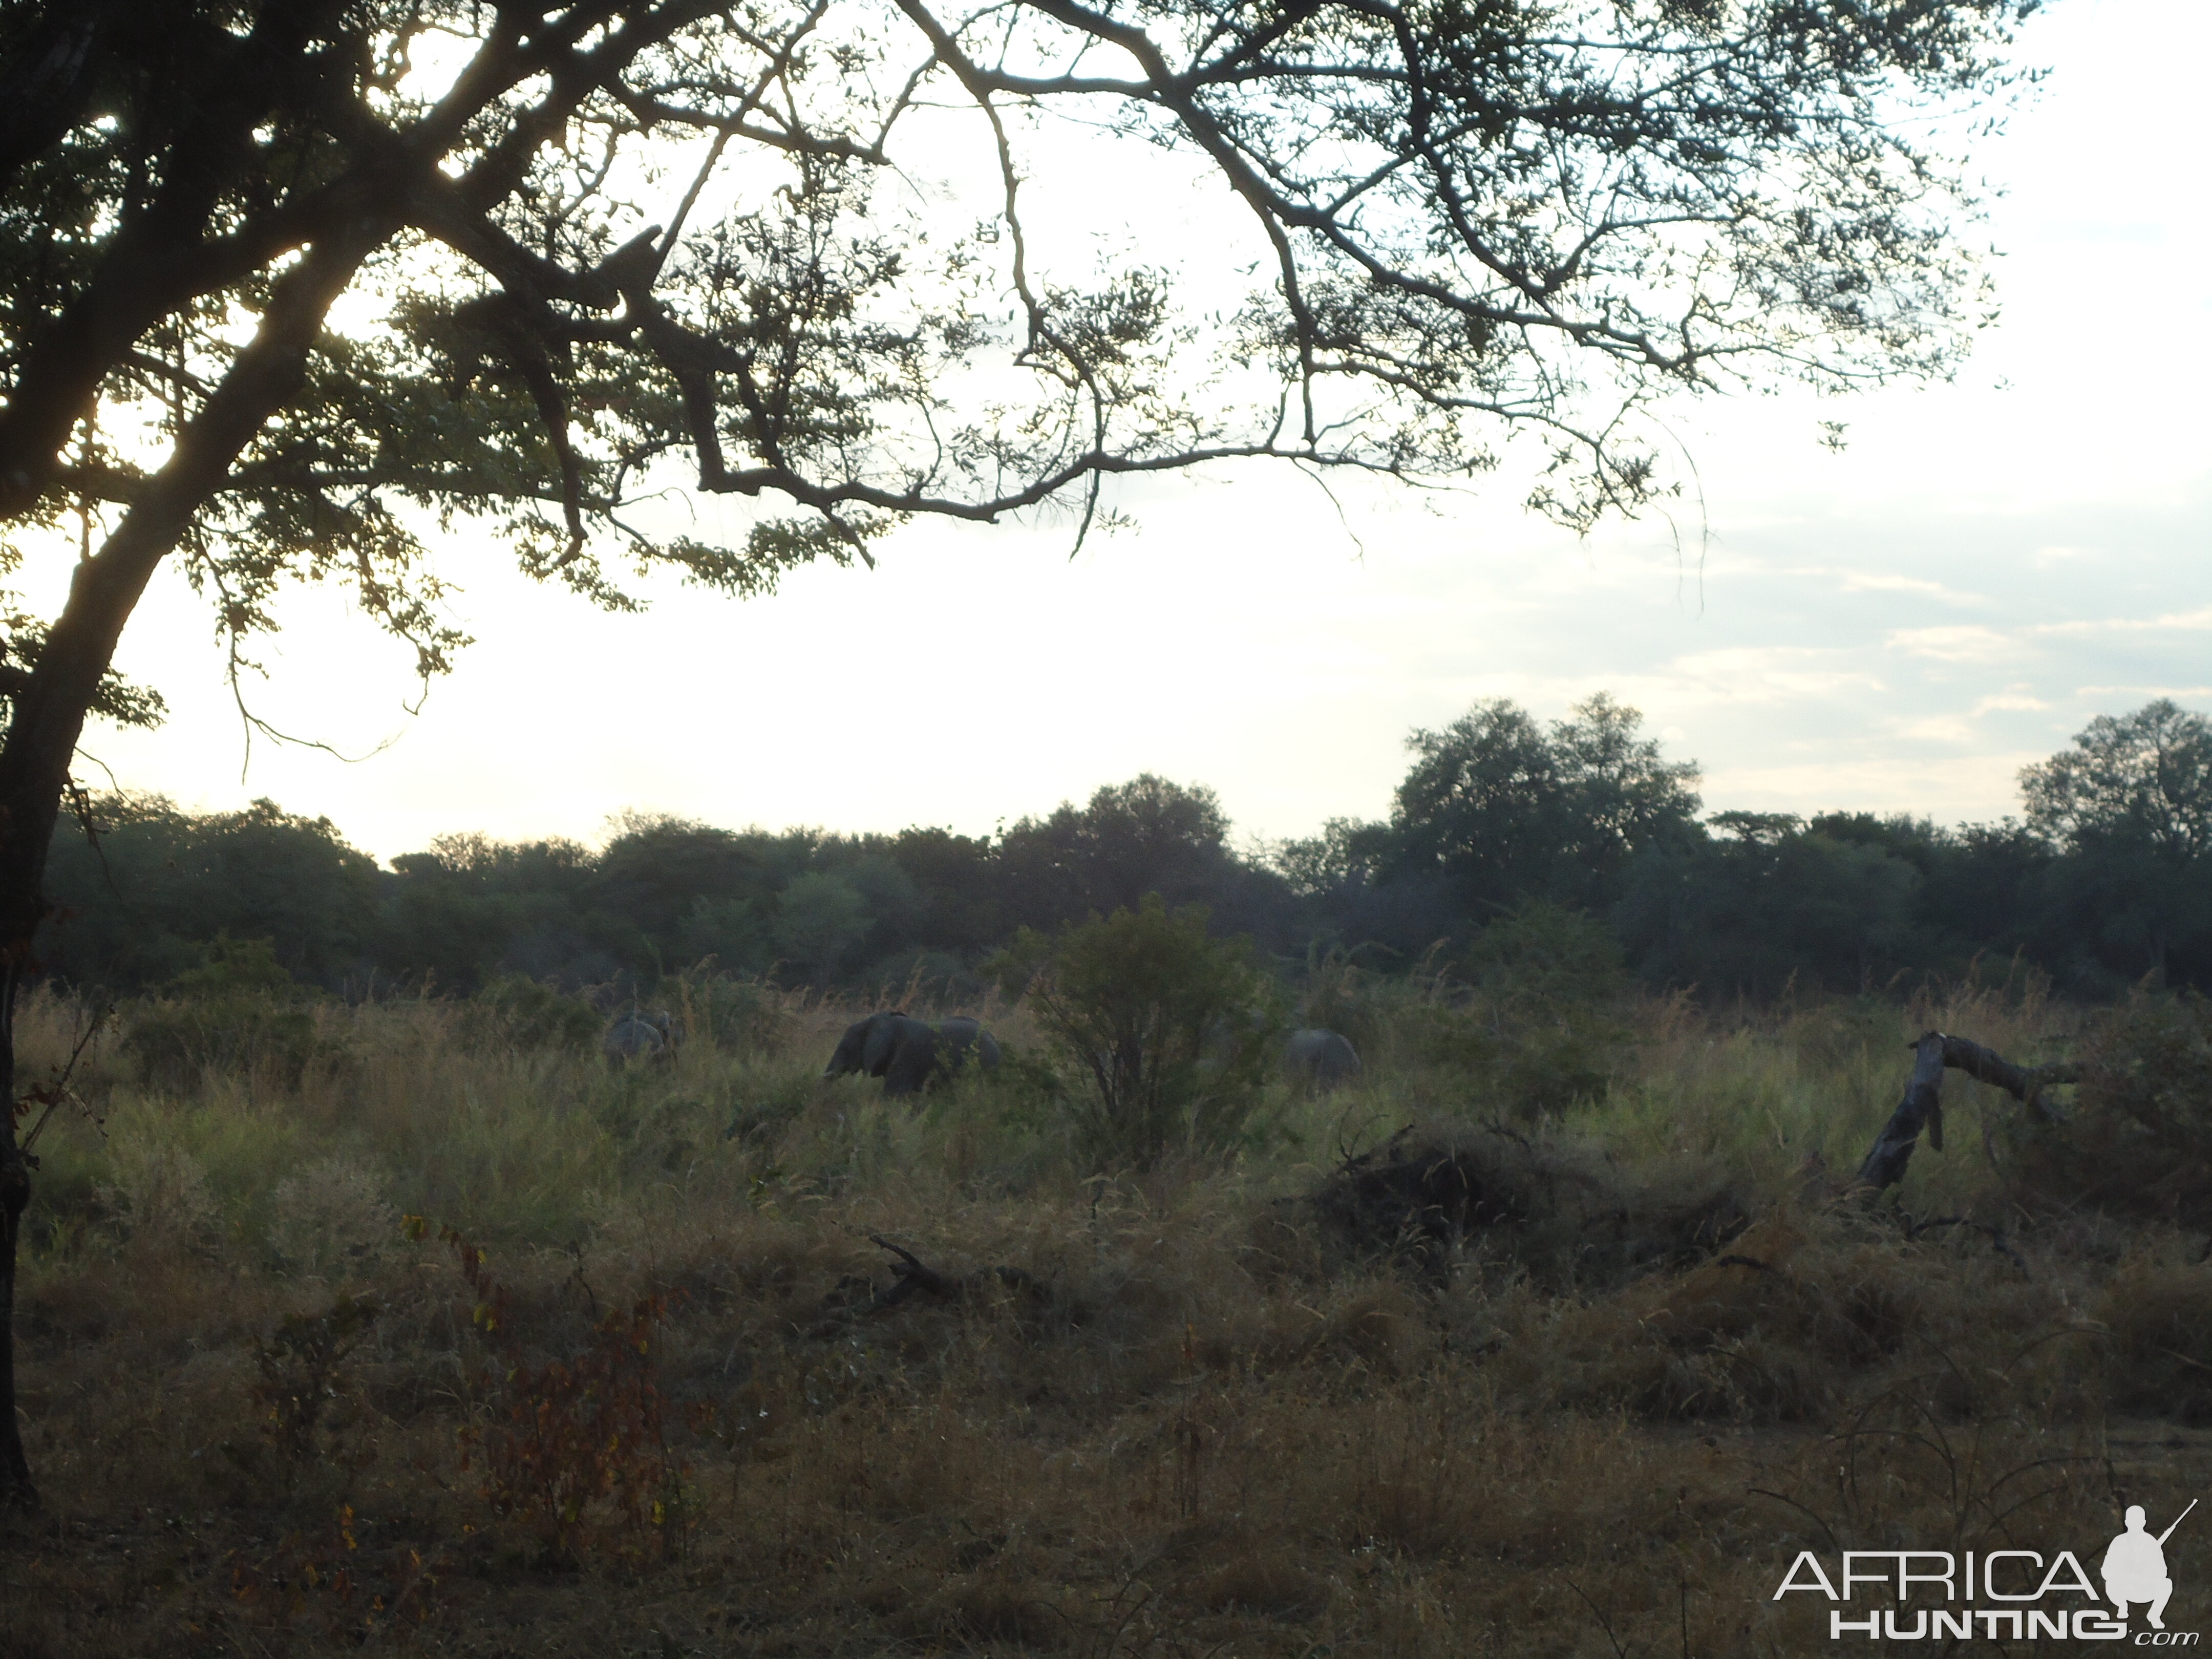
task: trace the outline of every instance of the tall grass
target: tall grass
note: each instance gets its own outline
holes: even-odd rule
[[[1329,1011],[1362,1039],[1367,1070],[1333,1096],[1277,1079],[1237,1150],[1125,1171],[1085,1162],[1023,1009],[985,1007],[1009,1061],[908,1103],[818,1072],[853,1009],[801,996],[679,985],[673,1011],[688,1037],[665,1062],[613,1069],[592,1048],[513,1037],[475,1005],[421,1000],[314,1007],[313,1060],[298,1073],[248,1052],[157,1087],[118,1030],[87,1050],[74,1108],[44,1133],[21,1288],[24,1407],[49,1514],[12,1528],[0,1644],[10,1655],[328,1651],[404,1641],[427,1651],[1413,1655],[1803,1651],[1826,1628],[1771,1592],[1796,1550],[2102,1541],[2121,1498],[2170,1516],[2212,1467],[2191,1424],[2212,1419],[2212,1316],[2195,1240],[2156,1218],[2022,1205],[2002,1152],[2016,1104],[1954,1077],[1945,1152],[1921,1149],[1901,1189],[1871,1206],[1839,1189],[1899,1096],[1917,1034],[1941,1027],[2030,1061],[2074,1044],[2086,1017],[2028,987],[1710,1015],[1681,1000],[1626,1003],[1564,1025],[1598,1084],[1550,1108],[1501,1092],[1552,1036],[1429,986],[1337,981]],[[1329,1229],[1304,1196],[1413,1122],[1465,1152],[1501,1218],[1467,1231],[1444,1261]],[[572,1407],[558,1376],[611,1364],[609,1331],[635,1342],[653,1394],[609,1443],[532,1441],[657,1495],[632,1548],[611,1510],[554,1527],[531,1510],[511,1434]],[[41,994],[18,1026],[27,1078],[64,1060],[87,1012]],[[906,1249],[957,1295],[900,1295],[880,1237]],[[2177,1583],[2204,1582],[2186,1529],[2170,1547]],[[441,1224],[485,1252],[471,1279]]]

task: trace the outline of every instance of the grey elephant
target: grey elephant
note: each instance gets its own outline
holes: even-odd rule
[[[917,1095],[929,1082],[959,1070],[972,1053],[984,1069],[994,1068],[1002,1058],[998,1043],[974,1018],[955,1018],[929,1023],[897,1010],[875,1012],[847,1028],[822,1076],[826,1079],[857,1073],[882,1078],[885,1096]]]
[[[611,1063],[618,1065],[635,1060],[654,1060],[666,1056],[677,1043],[670,1014],[664,1011],[647,1013],[634,1010],[611,1025],[602,1042],[603,1053]]]
[[[1341,1034],[1322,1028],[1302,1028],[1291,1032],[1285,1042],[1285,1063],[1310,1082],[1326,1090],[1334,1087],[1362,1072],[1362,1062],[1352,1044]]]

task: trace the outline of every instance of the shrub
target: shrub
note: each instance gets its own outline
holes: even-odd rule
[[[341,1155],[319,1159],[276,1183],[267,1241],[274,1255],[289,1269],[306,1274],[328,1276],[372,1269],[398,1235],[398,1212],[385,1197],[383,1179],[375,1167]]]
[[[115,1188],[95,1189],[97,1196],[124,1221],[136,1252],[147,1257],[198,1249],[209,1243],[215,1235],[219,1208],[203,1166],[175,1138],[125,1133],[114,1135],[111,1149],[118,1178]]]
[[[256,1346],[260,1380],[253,1393],[263,1412],[262,1431],[282,1455],[288,1478],[303,1466],[319,1461],[358,1468],[373,1455],[357,1443],[365,1438],[368,1419],[357,1387],[343,1369],[344,1361],[366,1336],[381,1311],[375,1301],[342,1294],[321,1314],[292,1313],[283,1317],[274,1337]]]
[[[318,994],[296,982],[276,960],[270,940],[234,940],[224,936],[210,945],[204,963],[170,980],[133,1018],[123,1042],[145,1084],[181,1091],[195,1085],[204,1070],[248,1070],[265,1065],[285,1088],[296,1087],[310,1066],[343,1066],[353,1058],[346,1046],[323,1035],[313,1006]]]
[[[1255,1021],[1252,1011],[1269,1007],[1268,982],[1254,963],[1249,941],[1209,939],[1203,906],[1170,912],[1158,895],[1150,894],[1138,909],[1092,917],[1051,939],[1024,927],[988,968],[1008,994],[1027,994],[1035,1017],[1049,1041],[1085,1084],[1070,1105],[1080,1150],[1099,1167],[1149,1168],[1172,1146],[1221,1149],[1236,1139],[1258,1101],[1280,1023],[1270,1011]]]
[[[741,978],[726,973],[700,974],[696,971],[664,979],[657,994],[678,1014],[679,1028],[686,1038],[738,1053],[773,1051],[785,1035],[786,1012],[782,993],[759,980]]]
[[[2187,991],[2175,996],[2140,994],[2097,1022],[2082,1056],[2081,1099],[2084,1110],[2131,1121],[2201,1184],[2212,1161],[2212,1000]]]
[[[1499,1102],[1524,1119],[1564,1109],[1577,1099],[1603,1095],[1629,1035],[1613,1009],[1629,983],[1621,948],[1603,926],[1588,914],[1530,901],[1494,918],[1472,942],[1466,965],[1478,1008],[1496,1039],[1487,1080]]]
[[[580,998],[563,994],[552,987],[521,975],[507,975],[494,981],[468,1001],[463,1020],[464,1029],[471,1038],[503,1043],[520,1050],[550,1048],[573,1054],[588,1051],[599,1037],[602,1022],[598,1012]]]
[[[657,1364],[672,1298],[653,1293],[599,1318],[583,1349],[567,1360],[532,1364],[515,1328],[506,1288],[490,1275],[483,1249],[448,1226],[441,1231],[477,1301],[473,1318],[497,1356],[477,1380],[484,1415],[464,1429],[464,1443],[481,1466],[483,1495],[496,1514],[519,1518],[538,1536],[548,1564],[572,1567],[594,1551],[635,1562],[675,1554],[684,1534],[684,1469],[667,1444]],[[405,1231],[418,1241],[428,1230],[422,1218],[408,1218]]]
[[[2190,1225],[2212,1221],[2212,1001],[2191,991],[2175,995],[2141,992],[2093,1021],[2080,1049],[2081,1079],[2074,1109],[2054,1121],[2027,1110],[2006,1113],[2002,1137],[2016,1182],[2025,1193],[2064,1207],[2084,1203],[2121,1212],[2167,1216]]]
[[[1540,901],[1528,901],[1496,916],[1473,939],[1467,954],[1467,975],[1491,1000],[1509,1008],[1553,1008],[1600,1005],[1620,996],[1630,983],[1622,948],[1605,926],[1589,914]]]

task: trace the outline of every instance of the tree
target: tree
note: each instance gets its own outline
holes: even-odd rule
[[[1912,865],[1874,845],[1808,831],[1781,814],[1723,813],[1715,821],[1735,820],[1734,836],[1665,845],[1634,860],[1611,921],[1644,976],[1656,983],[1698,987],[1710,995],[1774,997],[1790,986],[1852,992],[1872,988],[1906,965],[1922,878]]]
[[[2020,777],[2028,826],[2057,842],[2065,857],[2045,884],[2078,912],[2076,932],[2134,959],[2130,972],[2166,974],[2173,944],[2212,932],[2212,720],[2160,698],[2124,717],[2098,716],[2074,738],[2075,748],[2022,769]]]
[[[2075,851],[2096,844],[2130,843],[2181,865],[2212,854],[2212,720],[2161,698],[2125,717],[2098,716],[2074,738],[2075,748],[2023,769],[2019,776],[2029,825]]]
[[[1639,713],[1599,692],[1546,732],[1522,708],[1504,698],[1481,702],[1442,731],[1416,730],[1407,741],[1417,757],[1397,792],[1393,817],[1401,870],[1440,871],[1455,878],[1474,903],[1497,907],[1534,896],[1585,906],[1607,901],[1615,876],[1634,854],[1688,832],[1699,804],[1695,763],[1666,763],[1656,740],[1638,738]]]
[[[1575,525],[1664,489],[1634,413],[1663,391],[1794,376],[1828,388],[1947,371],[1983,314],[1954,161],[1905,138],[1890,118],[1993,94],[2019,0],[1561,1],[1302,0],[1288,6],[1028,0],[965,10],[785,0],[0,0],[0,512],[16,533],[5,561],[70,537],[81,556],[58,615],[1,605],[0,1083],[15,1089],[9,1010],[34,959],[49,837],[87,714],[152,720],[158,704],[112,678],[115,644],[155,568],[173,557],[213,603],[236,672],[285,580],[340,580],[434,673],[464,641],[441,617],[420,536],[460,516],[498,523],[526,569],[611,607],[633,605],[609,572],[616,556],[747,595],[808,560],[867,558],[870,540],[917,514],[982,521],[1058,502],[1092,523],[1105,477],[1246,456],[1444,477],[1490,466],[1500,432],[1524,424],[1548,435],[1554,462],[1534,501]],[[1022,204],[1054,156],[1030,141],[1042,111],[1183,154],[1230,193],[1270,264],[1249,302],[1185,317],[1167,269],[1064,270],[1029,237]],[[903,160],[957,140],[963,109],[1000,185],[970,234],[909,212]],[[702,541],[650,505],[683,462],[695,489],[760,504],[741,541]],[[10,1132],[0,1137],[0,1315],[30,1176]],[[33,1492],[16,1431],[8,1327],[0,1324],[0,1485]]]
[[[1147,891],[1157,891],[1172,903],[1205,902],[1216,908],[1250,876],[1227,845],[1230,822],[1211,787],[1182,786],[1148,773],[1123,784],[1099,787],[1082,809],[1066,802],[1042,820],[1025,817],[1004,831],[997,851],[998,871],[1013,915],[1026,922],[1053,927],[1091,913],[1136,908]]]
[[[1564,790],[1550,743],[1535,719],[1508,699],[1483,702],[1439,732],[1417,728],[1406,740],[1416,758],[1396,792],[1392,818],[1402,872],[1435,869],[1461,879],[1476,901],[1504,905],[1516,894],[1546,888],[1564,827]]]
[[[795,877],[782,889],[773,932],[775,941],[818,985],[826,985],[834,975],[841,958],[868,933],[872,920],[866,898],[851,884],[839,876],[821,872],[806,872]]]
[[[1085,1079],[1086,1099],[1073,1111],[1085,1152],[1104,1170],[1125,1164],[1146,1170],[1171,1149],[1217,1150],[1235,1138],[1256,1101],[1281,1024],[1267,1005],[1267,985],[1245,939],[1211,939],[1202,905],[1170,912],[1158,893],[1102,919],[1097,913],[1053,939],[1026,927],[985,969],[1011,997],[1025,997],[1051,1043]]]
[[[223,933],[269,940],[283,969],[306,982],[335,990],[371,961],[380,879],[374,860],[346,843],[329,820],[289,815],[264,799],[239,811],[191,816],[162,798],[110,794],[81,803],[92,832],[60,839],[48,877],[48,895],[58,908],[41,945],[42,963],[49,972],[80,986],[99,984],[112,990],[142,989],[200,964],[208,942]]]

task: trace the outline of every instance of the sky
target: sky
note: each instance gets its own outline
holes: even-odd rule
[[[289,594],[251,703],[272,725],[337,751],[245,741],[207,609],[171,572],[159,577],[125,634],[117,665],[168,697],[171,719],[155,734],[89,729],[78,775],[221,810],[266,795],[386,859],[451,831],[600,841],[623,811],[665,811],[720,824],[889,831],[918,823],[977,834],[1146,771],[1216,789],[1240,836],[1309,836],[1332,817],[1386,817],[1412,728],[1443,726],[1482,697],[1509,696],[1547,720],[1600,690],[1637,706],[1671,758],[1699,762],[1708,809],[1907,811],[1954,823],[2016,814],[2018,769],[2060,748],[2092,718],[2162,697],[2212,708],[2212,240],[2205,228],[2195,69],[2212,53],[2212,9],[2194,0],[2061,0],[2023,32],[2023,54],[2051,73],[2003,134],[1976,147],[1973,171],[2004,191],[1986,226],[2003,311],[1954,384],[1822,400],[1797,394],[1701,398],[1663,410],[1698,487],[1665,514],[1577,537],[1528,513],[1508,480],[1429,495],[1260,468],[1146,481],[1121,497],[1139,526],[1071,550],[1071,526],[910,526],[881,545],[878,569],[799,571],[772,598],[740,603],[653,580],[643,615],[612,617],[521,578],[489,538],[458,534],[437,550],[454,617],[477,639],[415,714],[409,659],[331,592]],[[1840,454],[1818,441],[1826,421],[1848,423]]]

